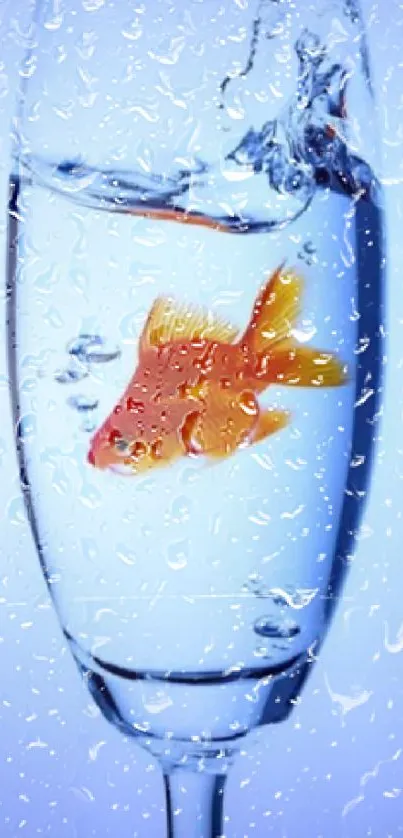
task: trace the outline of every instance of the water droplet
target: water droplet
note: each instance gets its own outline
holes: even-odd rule
[[[300,627],[295,621],[289,620],[285,620],[280,622],[275,620],[270,616],[261,616],[254,624],[254,631],[259,635],[266,638],[277,638],[292,639],[300,633]]]
[[[155,694],[150,696],[145,700],[143,701],[143,705],[147,712],[155,715],[159,714],[163,712],[173,705],[172,699],[161,690],[158,690]]]
[[[171,511],[172,520],[176,523],[183,523],[189,519],[190,511],[190,504],[186,496],[179,496],[172,502]]]
[[[100,741],[96,743],[96,744],[89,748],[89,756],[92,762],[96,760],[101,749],[105,744],[106,746],[106,741]]]
[[[11,523],[15,525],[26,525],[25,505],[22,496],[18,496],[11,499],[6,508],[6,514]]]
[[[36,378],[25,378],[21,383],[21,388],[20,386],[21,391],[25,393],[33,391],[37,386],[38,383]]]
[[[257,400],[253,391],[245,391],[240,395],[239,402],[240,406],[244,413],[253,416],[257,415],[258,411],[258,405]]]
[[[80,495],[80,501],[87,507],[91,509],[99,508],[102,502],[102,497],[100,493],[96,488],[92,486],[87,483],[84,483],[81,490]]]
[[[356,0],[344,0],[344,6],[343,11],[347,18],[354,24],[358,23],[360,18],[359,10],[358,9]]]
[[[71,482],[67,476],[62,466],[56,467],[55,465],[54,468],[52,478],[52,487],[56,490],[58,494],[62,495],[66,495],[70,492],[72,487]]]
[[[81,271],[77,269],[72,271],[70,279],[77,292],[85,296],[88,288],[89,282],[88,276]]]
[[[94,397],[90,397],[85,395],[79,394],[81,395],[71,396],[66,400],[69,406],[78,411],[83,413],[90,412],[96,409],[99,405],[99,400]]]
[[[96,542],[90,538],[82,538],[81,543],[83,554],[86,559],[92,562],[97,558],[98,554],[98,550]]]
[[[322,62],[326,51],[324,45],[322,45],[318,35],[304,28],[295,45],[296,52],[301,61],[308,62],[311,64],[318,64]]]
[[[35,414],[31,413],[27,413],[21,417],[18,423],[17,431],[17,435],[19,439],[25,442],[32,440],[36,433],[36,419]]]
[[[54,286],[58,279],[58,275],[56,270],[54,266],[52,266],[44,272],[37,274],[34,283],[35,291],[44,294],[49,294],[53,292]]]
[[[104,6],[105,0],[82,0],[82,5],[85,11],[90,12],[94,12],[99,10]]]
[[[144,413],[145,407],[144,402],[129,396],[126,403],[127,408],[128,412],[136,414],[140,414]]]
[[[44,321],[46,324],[51,326],[54,328],[62,328],[64,323],[59,311],[54,307],[49,307],[43,315]]]
[[[253,653],[255,657],[268,659],[272,657],[272,654],[268,647],[264,646],[260,646],[255,648],[254,653]]]
[[[172,570],[181,570],[185,568],[187,564],[189,551],[189,543],[187,539],[185,540],[179,541],[169,545],[167,549],[167,563]]]
[[[81,430],[87,433],[91,433],[95,430],[96,426],[96,422],[90,416],[86,416],[80,427]]]
[[[121,561],[126,565],[130,567],[135,565],[136,561],[136,555],[124,545],[121,544],[117,546],[117,558]]]
[[[246,582],[242,586],[241,590],[245,593],[251,593],[256,596],[267,596],[268,592],[267,586],[265,585],[264,580],[262,576],[256,572],[250,573]]]
[[[22,368],[29,368],[32,370],[38,371],[42,369],[46,364],[49,360],[51,353],[49,350],[44,350],[37,354],[29,354],[24,357],[21,363]]]

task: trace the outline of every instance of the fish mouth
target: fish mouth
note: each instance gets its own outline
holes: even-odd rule
[[[92,466],[96,467],[96,459],[92,449],[90,449],[87,455],[87,462]]]

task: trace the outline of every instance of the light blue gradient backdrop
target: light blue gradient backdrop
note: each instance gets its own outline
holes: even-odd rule
[[[289,722],[262,730],[239,760],[229,780],[226,800],[227,838],[274,836],[281,838],[394,838],[403,832],[403,291],[403,6],[396,0],[383,0],[379,3],[364,2],[382,135],[383,168],[388,218],[388,340],[384,416],[371,497],[359,542],[341,604],[318,664]],[[79,678],[48,598],[21,506],[6,388],[5,349],[2,341],[0,352],[0,510],[0,636],[0,836],[50,835],[54,838],[88,838],[93,835],[132,838],[164,835],[163,792],[157,765],[131,742],[127,742],[101,718]],[[29,3],[1,0],[0,5],[0,206],[0,260],[4,264],[9,135],[20,55],[29,18]],[[2,321],[4,316],[4,291],[0,301]]]

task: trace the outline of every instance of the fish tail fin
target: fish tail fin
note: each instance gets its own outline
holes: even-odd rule
[[[340,386],[348,381],[346,366],[340,362],[335,354],[299,344],[293,336],[293,330],[300,314],[303,285],[303,279],[292,269],[284,269],[284,261],[274,272],[260,292],[256,300],[250,321],[240,343],[244,347],[256,355],[259,361],[260,377],[262,382],[309,387],[327,387]]]
[[[249,323],[240,342],[245,347],[258,355],[264,352],[273,351],[276,345],[290,338],[292,330],[300,313],[303,282],[302,278],[292,269],[284,269],[285,261],[272,274],[257,296]]]

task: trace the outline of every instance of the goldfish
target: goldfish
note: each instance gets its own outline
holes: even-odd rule
[[[163,208],[159,209],[138,207],[131,207],[130,209],[124,208],[125,215],[126,214],[154,220],[177,222],[177,223],[198,226],[225,233],[231,233],[235,232],[235,228],[224,222],[219,220],[195,211],[190,212],[180,209],[171,209]]]
[[[137,366],[123,394],[91,441],[87,460],[92,466],[134,476],[155,467],[166,466],[182,457],[203,457],[212,462],[227,458],[240,449],[257,444],[287,426],[290,421],[290,411],[260,406],[259,397],[271,385],[310,387],[335,387],[346,383],[348,376],[346,367],[335,355],[298,342],[292,334],[301,311],[303,280],[293,269],[285,269],[283,262],[270,276],[257,295],[250,318],[243,332],[210,312],[177,302],[171,297],[158,297],[152,305],[139,339]]]

